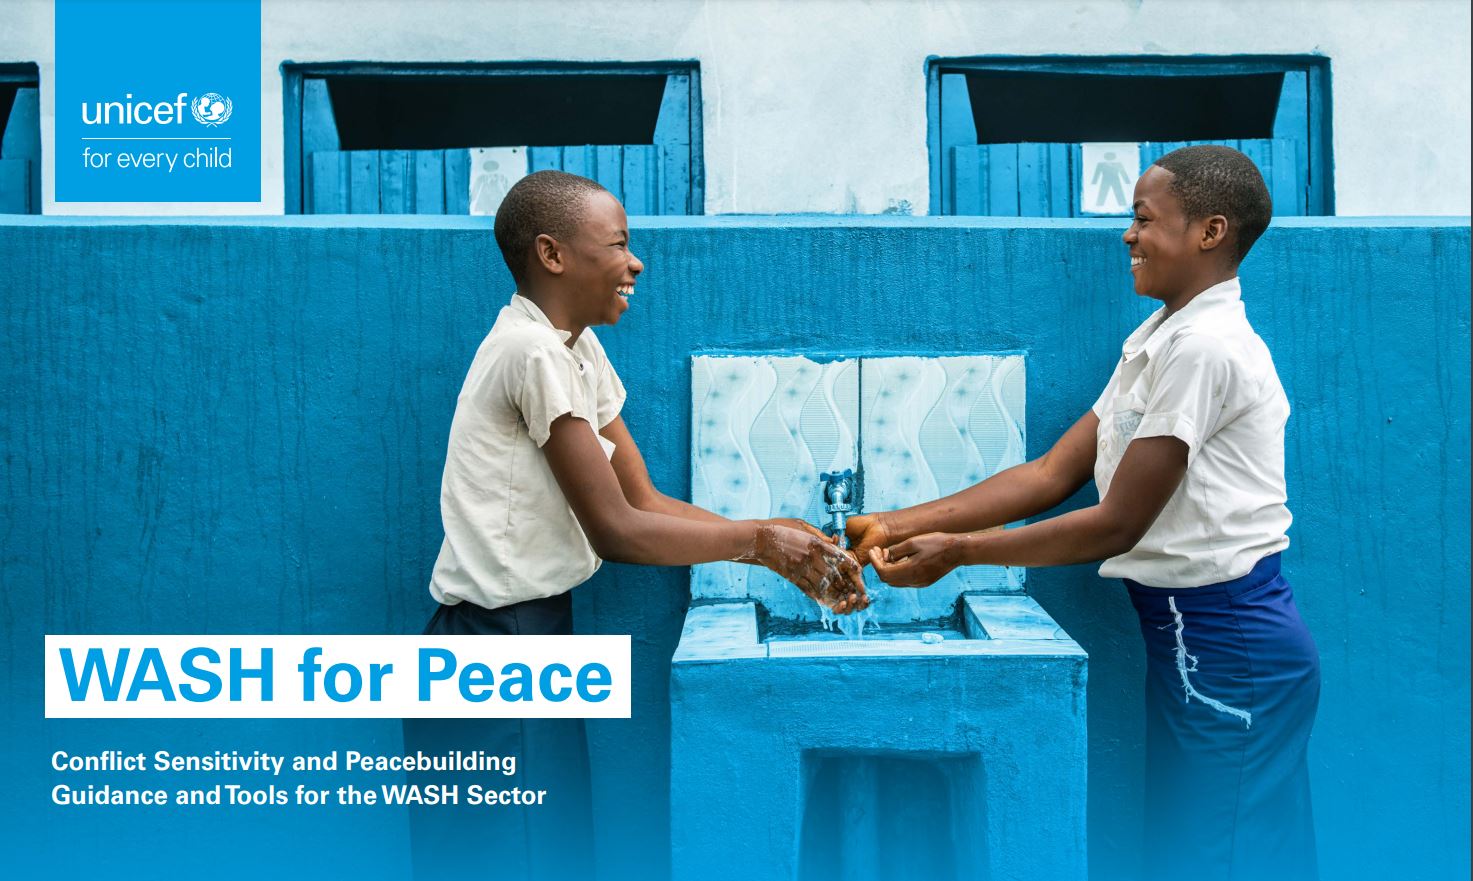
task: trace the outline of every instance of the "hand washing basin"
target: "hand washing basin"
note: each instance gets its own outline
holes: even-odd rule
[[[1085,853],[1087,656],[1029,596],[968,594],[960,597],[951,617],[882,627],[862,640],[849,639],[814,623],[772,618],[758,601],[709,602],[691,607],[671,668],[672,866],[677,880],[879,881],[1038,878],[1084,881]]]
[[[672,665],[672,869],[676,881],[824,881],[1085,878],[1086,654],[1025,591],[1024,570],[968,566],[921,590],[887,588],[868,573],[869,612],[842,621],[860,640],[837,630],[837,621],[790,584],[758,567],[723,562],[692,568],[692,603]],[[820,475],[854,471],[856,512],[902,507],[955,492],[1023,459],[1023,357],[1004,355],[813,360],[795,356],[701,356],[692,360],[692,484],[695,503],[733,518],[798,517],[818,525],[826,516]]]
[[[815,622],[774,619],[755,601],[711,602],[690,607],[674,659],[675,663],[736,658],[831,657],[848,658],[1003,654],[1084,657],[1084,652],[1033,599],[1025,595],[991,595],[969,594],[959,597],[952,615],[931,621],[886,625],[867,631],[863,639],[853,639]]]

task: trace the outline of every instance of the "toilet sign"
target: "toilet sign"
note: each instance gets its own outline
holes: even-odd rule
[[[494,216],[506,194],[513,184],[528,174],[528,159],[526,146],[509,147],[472,148],[469,152],[470,183],[469,214],[475,216]]]
[[[1082,143],[1081,179],[1079,189],[1081,196],[1080,210],[1082,214],[1118,214],[1128,212],[1132,204],[1132,192],[1140,171],[1140,157],[1139,144],[1122,142]]]

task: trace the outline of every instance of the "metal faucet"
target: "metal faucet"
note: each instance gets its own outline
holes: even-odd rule
[[[846,469],[842,472],[822,473],[819,478],[823,483],[821,495],[826,511],[830,517],[830,521],[825,531],[838,537],[839,547],[848,548],[845,532],[847,516],[857,507],[857,479],[852,469]]]

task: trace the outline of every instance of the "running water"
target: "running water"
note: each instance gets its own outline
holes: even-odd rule
[[[853,640],[864,640],[866,630],[879,630],[872,607],[846,615],[836,615],[824,606],[820,606],[822,624],[825,630],[831,632],[836,630],[847,638]]]
[[[820,604],[821,622],[825,630],[832,633],[836,630],[846,638],[852,640],[863,640],[867,629],[878,631],[879,627],[874,610],[874,604],[878,599],[883,588],[877,589],[867,583],[866,588],[869,598],[870,605],[859,611],[844,615],[836,615],[827,607]],[[842,549],[848,550],[848,540],[841,531],[838,537],[838,546]]]
[[[836,615],[826,606],[820,604],[821,622],[826,632],[837,631],[849,640],[861,640],[865,638],[866,629],[879,631],[879,625],[873,610],[875,602],[880,594],[867,583],[866,588],[870,604],[862,610],[844,615]],[[837,530],[831,534],[837,535],[837,546],[847,552],[849,545],[843,526],[843,517],[837,517],[831,529]],[[864,562],[859,560],[862,572]]]

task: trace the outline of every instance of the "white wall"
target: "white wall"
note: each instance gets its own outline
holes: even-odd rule
[[[281,62],[548,60],[650,61],[696,59],[702,67],[707,213],[881,212],[903,200],[923,214],[930,203],[924,77],[927,56],[1166,54],[1321,54],[1331,58],[1336,204],[1339,215],[1470,214],[1470,14],[1467,0],[835,0],[563,0],[401,0],[263,0],[263,201],[260,205],[56,204],[49,174],[44,184],[46,214],[280,213],[283,209]],[[52,13],[50,0],[5,0],[0,6],[0,61],[35,61],[42,70],[43,150],[52,156]]]

